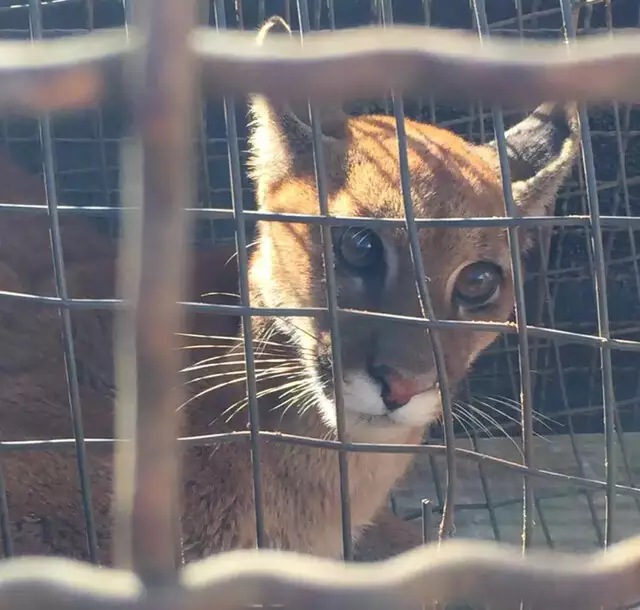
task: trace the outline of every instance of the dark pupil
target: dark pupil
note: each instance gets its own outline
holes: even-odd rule
[[[459,296],[464,300],[473,303],[481,303],[492,297],[498,287],[500,278],[498,273],[494,266],[486,263],[477,263],[468,266],[462,273],[458,281],[457,290]]]
[[[373,232],[369,230],[355,227],[346,229],[342,235],[340,240],[339,251],[341,256],[346,263],[354,267],[361,269],[375,265],[382,259],[382,245],[378,236]]]

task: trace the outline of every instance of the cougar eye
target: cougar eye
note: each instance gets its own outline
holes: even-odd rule
[[[369,229],[356,227],[348,227],[340,236],[336,244],[336,249],[338,257],[347,265],[356,270],[360,271],[372,269],[383,261],[384,253],[384,248],[380,239],[376,233]]]
[[[478,309],[488,305],[493,302],[499,293],[503,278],[502,271],[498,265],[485,261],[478,261],[463,268],[456,279],[453,292],[453,302],[458,306],[467,309]]]

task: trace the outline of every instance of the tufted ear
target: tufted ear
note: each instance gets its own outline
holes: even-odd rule
[[[275,102],[261,95],[255,95],[250,98],[249,109],[251,118],[250,151],[250,174],[256,185],[259,205],[262,205],[264,196],[268,188],[278,183],[286,176],[314,175],[312,133],[309,123],[309,110],[306,104],[292,106]],[[347,136],[347,116],[343,109],[326,108],[317,108],[320,118],[326,162],[330,163],[343,151]],[[260,30],[257,37],[257,44],[261,44],[269,33],[292,33],[288,25],[282,18],[276,16],[269,18]]]
[[[538,216],[552,213],[557,191],[570,172],[580,147],[576,104],[561,104],[547,103],[540,106],[526,118],[506,132],[507,147],[512,184],[513,196],[520,212],[524,216]],[[479,153],[488,160],[499,174],[500,168],[497,146],[495,141],[479,148]]]

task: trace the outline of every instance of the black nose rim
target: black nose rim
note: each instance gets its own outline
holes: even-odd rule
[[[389,367],[384,365],[368,365],[368,373],[372,379],[379,383],[381,387],[381,397],[387,411],[392,412],[397,410],[407,403],[402,404],[390,399],[389,396],[391,392],[387,381],[386,380],[386,375],[390,374],[393,370]]]
[[[384,404],[388,412],[393,412],[399,409],[405,405],[401,404],[395,401],[390,400],[385,396],[384,391],[381,396]]]

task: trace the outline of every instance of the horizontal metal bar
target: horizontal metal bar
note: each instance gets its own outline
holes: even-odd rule
[[[562,101],[606,102],[612,100],[633,103],[640,102],[640,35],[636,32],[623,32],[615,36],[599,35],[582,39],[578,48],[569,50],[557,41],[527,40],[487,40],[482,45],[475,34],[447,29],[418,26],[400,26],[383,29],[374,26],[328,32],[314,32],[305,37],[304,45],[283,35],[275,34],[258,48],[252,32],[226,32],[215,35],[204,29],[195,30],[192,38],[193,48],[202,60],[203,78],[211,95],[261,93],[278,100],[302,101],[309,97],[317,101],[334,102],[383,95],[390,89],[400,93],[432,93],[443,97],[532,106],[550,99]]]
[[[568,215],[563,216],[496,217],[444,218],[416,218],[415,223],[420,228],[430,227],[459,229],[472,227],[515,227],[532,228],[559,226],[590,227],[590,217],[585,215]],[[407,222],[402,218],[392,218],[334,216],[307,214],[283,213],[249,210],[245,210],[244,215],[248,220],[255,221],[297,223],[311,225],[383,227],[388,226],[404,226]],[[131,208],[113,208],[102,206],[59,206],[58,211],[64,215],[92,216],[99,217],[117,215],[131,211]],[[624,230],[629,229],[640,230],[640,216],[600,216],[603,228]],[[233,210],[220,208],[187,208],[186,212],[195,216],[217,220],[234,218]],[[3,212],[12,213],[43,214],[47,212],[47,207],[24,204],[0,203],[0,219]]]
[[[636,32],[621,32],[614,37],[598,35],[581,40],[581,44],[570,52],[556,41],[531,41],[491,40],[482,45],[474,34],[419,26],[397,26],[388,28],[366,27],[328,32],[310,32],[302,48],[297,40],[275,34],[258,47],[253,32],[241,31],[214,32],[211,28],[195,28],[190,43],[200,62],[207,89],[212,96],[262,93],[279,99],[335,101],[381,95],[392,89],[400,93],[409,91],[508,104],[533,105],[549,99],[557,100],[640,102],[640,35]],[[142,39],[130,28],[128,40],[123,31],[95,32],[61,39],[32,42],[12,41],[0,42],[0,110],[31,113],[93,106],[106,97],[123,95],[126,60],[142,47]]]
[[[258,436],[272,442],[292,445],[313,447],[337,451],[342,449],[354,453],[414,454],[445,457],[446,445],[356,443],[335,441],[261,430]],[[595,479],[591,479],[535,468],[493,456],[462,448],[455,447],[456,457],[466,460],[519,473],[526,476],[568,485],[580,490],[588,489],[606,492],[606,482]],[[13,453],[29,451],[45,451],[73,449],[75,439],[47,439],[12,441],[0,441],[0,453]],[[209,446],[249,439],[250,432],[246,431],[229,432],[185,437],[179,437],[180,443],[189,447]],[[113,445],[130,442],[129,440],[103,438],[86,438],[86,444],[98,448],[103,447],[110,449]],[[633,497],[640,497],[640,488],[620,484],[616,484],[616,493]]]
[[[231,551],[188,565],[180,574],[180,587],[173,590],[146,590],[135,574],[102,568],[63,558],[23,558],[11,560],[0,567],[0,609],[35,610],[44,607],[54,610],[79,610],[89,607],[99,610],[167,610],[179,607],[184,610],[209,608],[213,599],[217,610],[229,610],[261,604],[291,608],[344,609],[363,606],[370,610],[407,609],[435,601],[465,601],[501,610],[516,607],[522,602],[528,607],[545,609],[576,608],[583,610],[626,607],[640,600],[640,536],[611,546],[605,555],[600,550],[588,555],[535,551],[523,557],[517,547],[499,546],[496,542],[448,540],[439,545],[423,546],[386,561],[360,564],[313,557],[286,551]]]
[[[451,320],[441,319],[435,320],[377,312],[343,309],[338,309],[339,315],[401,322],[435,328],[464,327],[468,330],[515,334],[519,331],[513,323],[486,322],[467,320]],[[248,307],[238,305],[186,302],[179,303],[187,310],[214,314],[239,316],[246,315],[268,317],[318,317],[327,313],[326,309],[313,307],[289,309],[284,308]],[[636,341],[603,337],[550,328],[527,326],[526,330],[531,336],[557,340],[563,343],[575,343],[598,347],[605,344],[620,351],[640,351],[640,342]],[[122,301],[117,299],[62,299],[57,297],[43,296],[6,291],[0,291],[0,299],[11,299],[49,307],[58,307],[83,310],[108,310],[122,308]]]
[[[125,90],[125,61],[142,47],[140,38],[134,37],[127,41],[123,31],[114,30],[107,32],[93,32],[89,34],[52,40],[24,41],[0,41],[0,110],[23,114],[84,108],[121,96]]]

